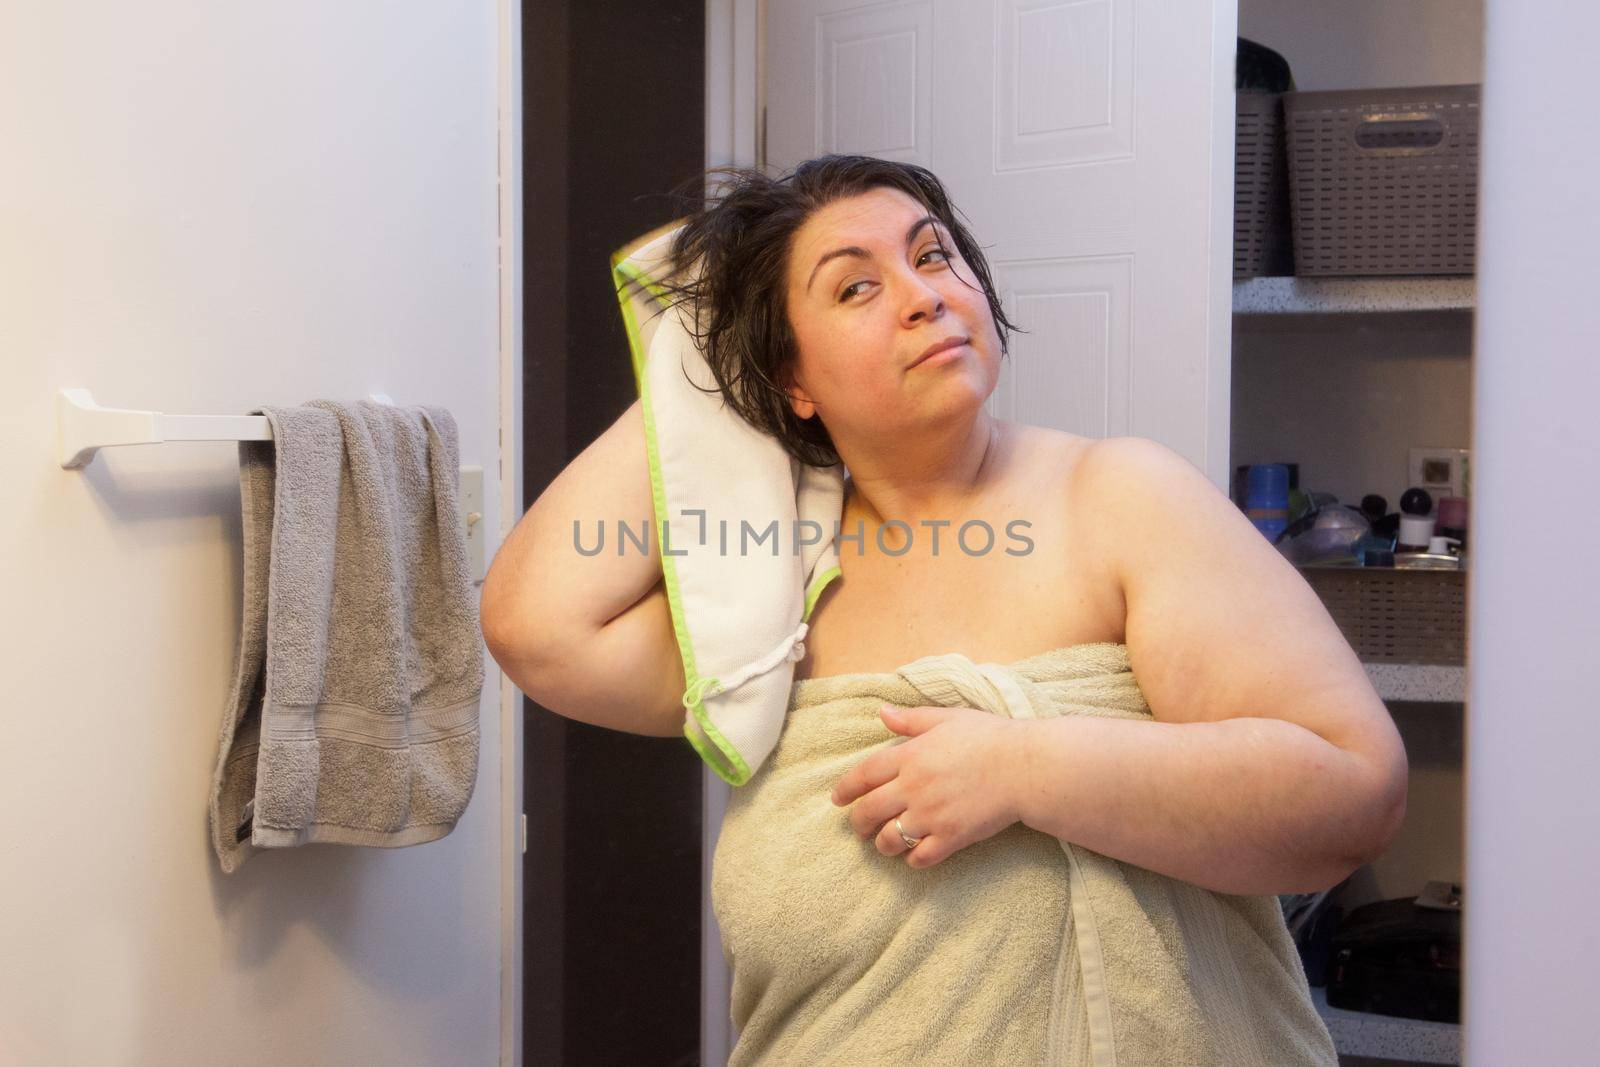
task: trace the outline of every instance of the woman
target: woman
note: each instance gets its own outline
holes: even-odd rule
[[[731,407],[808,463],[842,462],[849,474],[841,529],[864,536],[840,547],[841,575],[815,605],[790,720],[771,763],[734,795],[718,854],[718,915],[735,972],[735,1018],[745,1030],[734,1061],[919,1058],[996,1062],[1042,1051],[1070,1063],[1126,1064],[1146,1018],[1165,1062],[1265,1062],[1333,1062],[1285,935],[1259,906],[1242,926],[1215,917],[1238,903],[1332,886],[1385,849],[1403,821],[1407,761],[1396,730],[1350,648],[1304,581],[1195,467],[1165,447],[1143,438],[1095,439],[997,420],[986,411],[1010,330],[979,250],[933,175],[918,167],[862,157],[822,157],[777,180],[745,171],[684,228],[675,249],[680,297],[695,301],[705,354]],[[683,677],[655,555],[576,558],[562,542],[574,518],[651,512],[637,404],[560,476],[513,532],[484,586],[483,621],[491,652],[523,690],[553,710],[592,723],[669,737],[681,733]],[[1076,887],[1086,864],[1104,864],[1092,889],[1136,910],[1150,943],[1129,956],[1128,992],[1074,985],[1077,1007],[1061,1008],[1063,973],[1042,969],[1005,987],[1008,1007],[965,1017],[947,989],[974,979],[916,983],[952,961],[936,952],[955,902],[980,900],[997,886],[1064,886],[1068,859]],[[954,648],[970,663],[1014,666],[1023,689],[1053,680],[1027,669],[1069,667],[1081,650],[1117,667],[1140,700],[1138,715],[1070,714],[1072,701],[1028,719],[931,701],[882,711],[831,785],[834,820],[810,807],[783,838],[756,840],[811,796],[794,792],[801,731],[839,736],[849,708],[905,700],[908,667]],[[1183,990],[1191,1014],[1157,1042],[1160,1007],[1138,1010],[1138,957],[1166,954],[1172,984],[1196,983],[1209,964],[1184,923],[1204,911],[1216,931],[1262,940],[1269,974],[1248,988]],[[880,913],[841,941],[844,917],[806,918],[796,894],[826,895],[826,883],[801,886],[807,867],[921,914],[920,950],[902,953],[909,921]],[[1194,1035],[1231,995],[1271,999],[1275,1032]],[[1075,961],[1089,952],[1087,914],[1048,935]],[[997,532],[1024,528],[1030,547],[978,538],[958,543],[957,529],[976,521]],[[882,857],[836,865],[845,826]],[[1054,896],[1020,921],[1043,927],[1063,902]],[[1005,958],[994,936],[963,951]],[[1102,929],[1108,959],[1120,951],[1114,922]],[[785,924],[804,934],[772,950]]]

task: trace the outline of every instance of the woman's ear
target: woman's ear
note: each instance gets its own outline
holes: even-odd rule
[[[814,402],[796,381],[791,367],[785,370],[781,377],[784,392],[794,413],[799,420],[804,421],[814,416],[816,410]]]

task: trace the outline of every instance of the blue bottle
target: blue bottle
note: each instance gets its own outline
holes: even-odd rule
[[[1288,524],[1289,471],[1285,464],[1259,464],[1248,467],[1246,478],[1245,509],[1247,517],[1274,544],[1282,535]]]

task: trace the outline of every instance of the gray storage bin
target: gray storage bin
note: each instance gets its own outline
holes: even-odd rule
[[[1474,273],[1478,171],[1479,85],[1452,85],[1341,91],[1291,92],[1284,94],[1295,265],[1297,275],[1423,275]]]
[[[1235,153],[1234,278],[1292,274],[1294,267],[1290,230],[1288,174],[1283,131],[1282,93],[1242,90],[1236,92],[1236,148]]]

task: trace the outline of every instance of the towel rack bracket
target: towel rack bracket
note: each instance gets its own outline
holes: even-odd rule
[[[170,415],[153,411],[103,408],[96,403],[87,388],[60,388],[57,392],[57,448],[59,465],[64,469],[82,469],[92,461],[100,448],[121,445],[162,443],[169,441],[272,441],[272,429],[265,415],[206,416],[202,415]],[[390,406],[393,401],[385,394],[370,394],[369,400]]]

